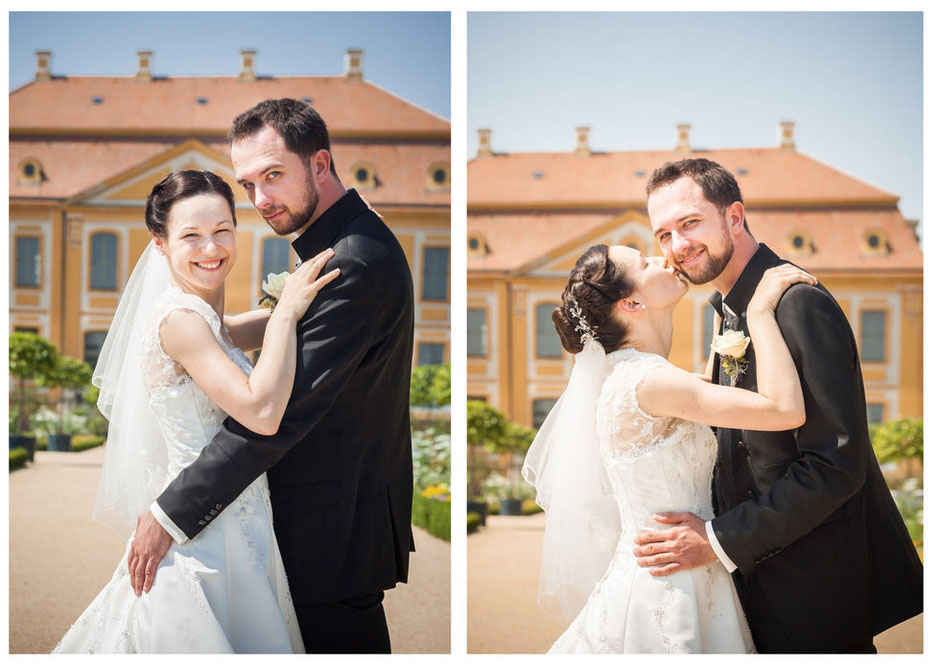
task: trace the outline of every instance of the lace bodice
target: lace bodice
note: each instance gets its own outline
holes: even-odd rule
[[[246,356],[228,340],[228,336],[220,319],[210,305],[200,298],[171,286],[155,302],[153,319],[145,334],[141,348],[141,371],[149,397],[149,405],[158,422],[162,436],[167,445],[168,479],[176,476],[180,470],[194,460],[202,449],[218,432],[226,415],[203,391],[174,359],[165,353],[160,342],[159,330],[171,312],[180,309],[195,312],[206,320],[219,344],[232,360],[248,376],[252,365]]]
[[[650,515],[662,511],[691,511],[706,519],[713,517],[710,496],[710,481],[716,454],[716,440],[709,426],[670,417],[652,417],[638,405],[636,390],[650,370],[670,364],[660,356],[625,348],[608,355],[609,373],[602,387],[597,412],[597,431],[605,467],[612,483],[621,517],[622,539],[632,542],[634,534],[641,528],[663,528]]]

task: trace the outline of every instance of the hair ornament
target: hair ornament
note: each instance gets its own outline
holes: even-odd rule
[[[587,321],[582,312],[579,303],[575,299],[573,306],[569,308],[569,312],[577,321],[576,329],[582,333],[580,338],[583,346],[590,340],[597,340],[597,336],[595,332],[597,326],[590,326]]]

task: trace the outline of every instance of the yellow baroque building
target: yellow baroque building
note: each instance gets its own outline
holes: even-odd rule
[[[33,331],[49,339],[65,354],[95,363],[126,280],[150,238],[144,223],[145,200],[153,185],[174,169],[208,169],[223,178],[236,193],[238,259],[228,282],[226,309],[233,314],[257,307],[261,283],[265,274],[291,269],[296,260],[287,238],[276,237],[236,184],[225,137],[233,117],[265,98],[294,97],[314,105],[330,129],[334,161],[343,184],[357,189],[382,216],[401,242],[413,271],[416,308],[414,364],[449,362],[450,170],[450,126],[447,121],[363,79],[363,51],[347,50],[342,76],[266,77],[255,74],[256,51],[241,52],[241,72],[231,77],[162,77],[151,74],[152,51],[139,51],[137,74],[125,77],[70,77],[51,74],[51,52],[38,51],[35,80],[10,93],[10,331]]]
[[[520,423],[538,426],[564,389],[574,358],[562,350],[550,318],[576,259],[593,244],[628,244],[650,255],[660,255],[645,214],[645,184],[653,171],[665,162],[690,157],[707,157],[725,166],[738,179],[751,232],[774,251],[818,276],[840,303],[855,332],[861,355],[870,422],[923,415],[923,256],[912,225],[898,212],[898,198],[796,151],[791,122],[779,126],[779,144],[774,148],[691,150],[688,125],[679,125],[677,145],[670,151],[595,152],[589,148],[587,127],[577,127],[576,149],[568,153],[497,153],[492,150],[490,129],[480,129],[477,156],[468,164],[468,398],[486,400]],[[713,311],[706,298],[712,291],[706,286],[693,286],[676,310],[671,362],[690,371],[703,371],[708,358]]]

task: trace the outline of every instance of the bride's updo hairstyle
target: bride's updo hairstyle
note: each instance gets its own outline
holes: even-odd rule
[[[621,347],[627,336],[628,329],[614,314],[616,302],[632,294],[637,285],[609,258],[609,246],[596,244],[580,257],[572,270],[567,284],[562,294],[562,305],[553,311],[552,319],[564,349],[573,354],[582,351],[581,331],[577,329],[578,320],[570,311],[577,303],[583,317],[590,326],[595,327],[594,333],[607,354]]]
[[[166,239],[169,212],[175,203],[201,194],[215,194],[224,198],[230,207],[233,224],[237,225],[235,217],[235,204],[233,192],[229,185],[217,175],[209,171],[179,170],[171,173],[154,186],[147,200],[145,216],[146,224],[151,233]]]

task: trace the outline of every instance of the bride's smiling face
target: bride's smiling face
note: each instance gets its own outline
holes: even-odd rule
[[[687,291],[689,287],[674,268],[667,264],[666,259],[662,257],[645,257],[638,250],[625,246],[611,246],[609,252],[610,259],[615,262],[637,286],[628,299],[633,300],[646,305],[647,309],[672,309]]]
[[[184,291],[196,294],[213,292],[221,288],[236,259],[235,227],[228,202],[220,195],[205,193],[175,202],[167,215],[166,237],[154,236],[156,247],[166,256],[175,283]]]

